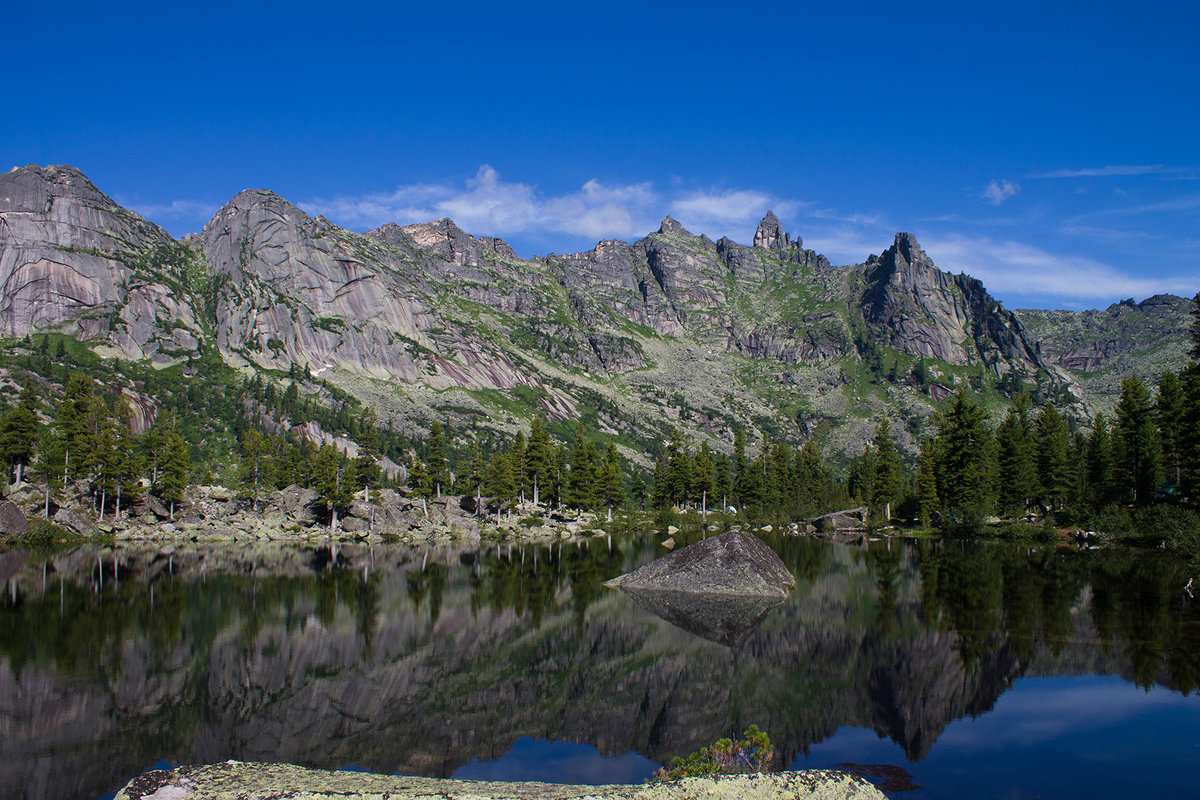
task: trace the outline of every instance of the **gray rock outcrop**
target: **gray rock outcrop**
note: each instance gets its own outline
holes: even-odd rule
[[[795,579],[772,549],[755,536],[732,530],[672,552],[636,570],[606,582],[609,587],[645,591],[662,591],[737,596],[785,597],[795,585]]]
[[[9,500],[0,500],[0,535],[23,536],[29,531],[28,522],[24,514],[16,504]]]
[[[206,766],[186,766],[167,771],[151,771],[131,780],[116,796],[116,800],[210,800],[248,796],[313,800],[354,797],[370,800],[431,800],[436,797],[448,800],[726,800],[886,800],[885,796],[868,781],[851,773],[829,770],[709,776],[642,785],[610,785],[594,786],[525,782],[467,781],[311,769],[285,764],[261,764],[230,761]]]

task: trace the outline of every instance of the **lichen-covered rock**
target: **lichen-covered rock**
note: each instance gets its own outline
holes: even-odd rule
[[[869,510],[865,505],[852,509],[848,509],[829,513],[813,520],[812,524],[817,532],[857,531],[866,529]]]
[[[616,588],[650,591],[663,591],[742,596],[784,597],[795,584],[794,578],[772,549],[755,536],[733,530],[703,540],[666,555],[631,572],[608,581],[605,585]]]
[[[865,779],[846,772],[823,770],[702,777],[642,785],[612,785],[594,786],[524,782],[462,781],[419,777],[316,770],[285,764],[261,764],[230,761],[206,766],[184,766],[168,771],[151,771],[133,779],[117,793],[116,800],[223,800],[235,798],[268,797],[278,800],[312,800],[353,797],[363,800],[611,800],[886,800],[885,796]]]
[[[23,536],[28,532],[28,522],[24,514],[16,504],[9,500],[0,500],[0,535]]]

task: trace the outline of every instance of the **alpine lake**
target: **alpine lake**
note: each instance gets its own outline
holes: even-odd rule
[[[857,536],[818,538],[759,533],[796,576],[796,589],[782,603],[737,603],[718,611],[651,606],[601,584],[664,553],[661,534],[637,531],[578,540],[457,548],[354,544],[275,547],[131,544],[47,552],[0,551],[0,797],[103,799],[146,769],[233,759],[430,776],[588,783],[639,783],[672,759],[756,724],[772,736],[778,769],[841,767],[865,774],[893,798],[1090,798],[1196,795],[1200,768],[1200,603],[1186,592],[1188,568],[1157,551],[1085,550],[1037,543]],[[707,534],[700,528],[675,534],[680,547]]]

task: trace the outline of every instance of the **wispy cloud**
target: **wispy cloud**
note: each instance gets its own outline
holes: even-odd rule
[[[389,222],[411,224],[449,216],[471,233],[505,236],[529,232],[569,234],[593,239],[638,237],[656,228],[663,214],[670,213],[695,232],[748,240],[761,216],[771,207],[781,216],[790,216],[801,204],[756,190],[737,189],[697,190],[674,185],[666,196],[650,182],[610,185],[591,179],[577,190],[561,194],[545,194],[532,184],[504,181],[493,167],[483,164],[474,176],[460,184],[415,184],[398,186],[393,192],[315,199],[299,205],[311,214],[323,214],[339,224],[358,229],[373,228]]]
[[[1016,195],[1020,190],[1020,186],[1017,184],[1004,179],[992,180],[980,196],[986,199],[994,205],[999,205],[1008,199]]]
[[[926,251],[942,269],[965,272],[981,280],[993,295],[1004,296],[1057,298],[1072,305],[1130,297],[1143,297],[1162,292],[1189,293],[1194,290],[1194,281],[1179,277],[1134,275],[1090,258],[1052,253],[1030,244],[1011,240],[997,240],[989,237],[951,234],[943,236],[926,236],[922,241]]]
[[[1089,167],[1073,169],[1062,169],[1039,173],[1031,173],[1028,177],[1036,179],[1050,179],[1092,177],[1109,177],[1155,175],[1175,175],[1196,172],[1195,168],[1171,167],[1163,165],[1136,165],[1123,164],[1097,167]]]
[[[198,220],[201,224],[211,218],[219,208],[218,204],[195,200],[179,199],[168,203],[150,204],[133,203],[128,205],[130,209],[148,219],[161,222],[193,222]]]

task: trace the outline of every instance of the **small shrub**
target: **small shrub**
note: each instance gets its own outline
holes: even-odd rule
[[[1186,549],[1189,541],[1194,541],[1200,533],[1200,519],[1193,513],[1173,505],[1159,504],[1139,509],[1133,515],[1132,519],[1134,535],[1140,542],[1153,545],[1164,544],[1171,549]]]
[[[1128,536],[1133,531],[1133,524],[1132,517],[1127,509],[1114,504],[1109,504],[1092,517],[1091,524],[1096,531],[1118,540]]]
[[[670,769],[662,768],[654,774],[653,781],[675,780],[687,777],[720,774],[747,774],[769,770],[774,757],[773,748],[767,734],[752,724],[743,734],[743,740],[737,742],[724,738],[685,757],[673,757]]]

